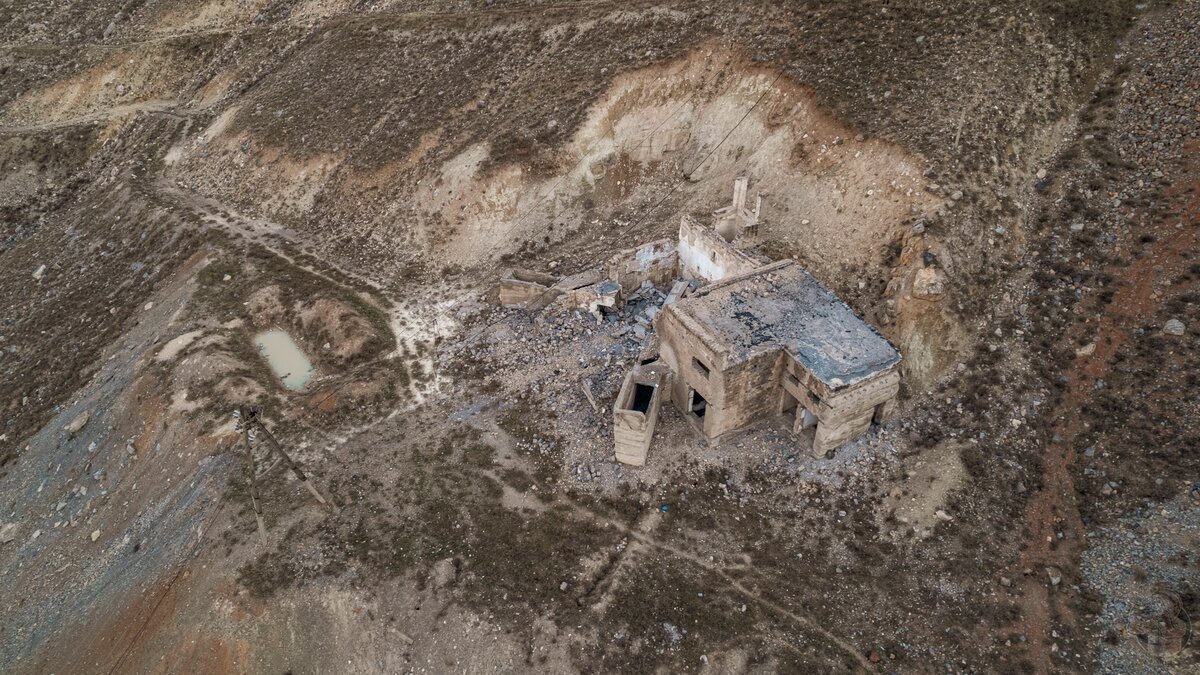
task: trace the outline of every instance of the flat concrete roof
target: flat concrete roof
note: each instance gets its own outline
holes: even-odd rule
[[[866,379],[899,363],[902,357],[893,345],[859,317],[831,291],[794,261],[784,261],[701,288],[694,295],[680,300],[669,307],[704,328],[708,345],[726,353],[727,365],[736,364],[773,347],[783,348],[823,383],[834,389]]]

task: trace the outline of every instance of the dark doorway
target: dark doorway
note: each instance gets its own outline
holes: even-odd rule
[[[783,390],[782,395],[781,412],[785,414],[794,413],[798,405],[798,400],[786,390]]]
[[[651,385],[636,383],[631,409],[643,413],[647,413],[649,409],[655,391],[655,387]]]
[[[707,408],[707,401],[703,398],[701,394],[693,389],[691,392],[689,407],[690,412],[698,417],[702,418],[705,416]]]

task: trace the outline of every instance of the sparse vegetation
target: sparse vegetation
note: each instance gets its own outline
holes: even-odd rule
[[[234,665],[274,671],[368,669],[603,671],[1145,671],[1194,665],[1195,639],[1186,622],[1200,613],[1196,560],[1200,293],[1196,177],[1197,6],[1129,0],[964,3],[772,0],[761,4],[542,0],[258,3],[96,2],[6,4],[0,8],[0,577],[14,599],[1,612],[0,661],[19,671],[161,671]],[[480,300],[502,267],[525,266],[569,276],[676,228],[682,213],[707,214],[733,174],[748,173],[757,187],[772,171],[788,178],[766,196],[758,254],[805,263],[905,353],[904,403],[897,419],[831,460],[809,460],[785,421],[707,443],[669,412],[657,430],[665,449],[639,470],[611,462],[611,405],[624,372],[653,347],[575,310],[492,308]],[[261,543],[229,417],[230,399],[264,405],[273,428],[338,507],[325,509],[282,467],[260,469],[267,543]],[[293,334],[323,376],[304,392],[285,391],[257,353],[252,336],[274,326]],[[917,271],[945,273],[945,290],[914,293]],[[173,358],[157,358],[168,341],[195,330],[197,337]]]

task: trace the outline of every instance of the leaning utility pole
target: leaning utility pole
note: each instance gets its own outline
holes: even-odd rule
[[[256,466],[253,454],[250,432],[251,426],[240,423],[243,418],[241,408],[235,410],[235,429],[240,427],[242,434],[242,441],[245,449],[246,467],[249,485],[250,498],[256,518],[258,531],[263,542],[267,541],[266,532],[261,507],[259,503],[256,475]]]
[[[266,532],[259,499],[256,474],[257,469],[252,447],[259,433],[263,435],[270,447],[270,452],[277,454],[305,487],[321,505],[336,508],[332,503],[324,497],[297,463],[288,455],[261,421],[260,410],[257,406],[240,406],[234,409],[235,429],[242,431],[242,441],[244,445],[251,500],[261,538],[266,542]]]
[[[265,436],[273,451],[277,453],[296,476],[304,485],[319,503],[323,505],[328,505],[327,501],[320,493],[303,471],[290,457],[282,448],[270,432],[258,422],[258,428]]]

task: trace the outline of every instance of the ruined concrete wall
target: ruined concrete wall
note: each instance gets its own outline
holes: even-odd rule
[[[827,400],[831,397],[832,393],[828,386],[817,378],[793,357],[785,352],[782,371],[781,382],[782,388],[798,400],[801,406],[806,408],[819,418],[830,409]]]
[[[813,455],[817,457],[824,456],[827,452],[868,431],[872,422],[873,412],[869,411],[858,415],[847,417],[839,417],[830,422],[822,421],[818,423],[814,438]]]
[[[677,263],[677,243],[667,238],[646,244],[642,246],[619,253],[611,259],[608,269],[608,278],[619,282],[624,290],[631,291],[637,289],[646,279],[657,285],[664,285],[675,279]]]
[[[614,453],[616,461],[633,466],[645,466],[658,412],[656,400],[656,407],[650,415],[630,410],[614,410]]]
[[[688,216],[684,216],[681,220],[678,249],[678,264],[680,276],[685,279],[700,279],[707,282],[718,281],[725,278],[748,273],[761,266],[759,261],[727,242],[713,230],[703,226]]]
[[[810,375],[789,355],[786,359],[784,382],[785,389],[792,393],[794,381],[787,375],[799,376],[805,396],[796,396],[802,404],[817,416],[818,420],[813,450],[814,455],[820,456],[868,430],[873,421],[883,421],[894,409],[899,390],[900,377],[897,367],[884,371],[869,379],[834,391],[830,390]]]
[[[556,276],[518,268],[514,268],[502,277],[495,289],[495,298],[498,303],[505,306],[518,306],[527,304],[545,306],[560,294],[558,290],[550,288],[560,280]]]
[[[723,382],[725,388],[724,405],[720,428],[713,428],[710,437],[743,427],[756,421],[776,414],[780,411],[781,391],[782,352],[777,349],[764,351],[729,369],[724,373]]]
[[[615,307],[623,296],[621,286],[611,281],[606,280],[595,284],[575,289],[565,293],[566,301],[569,306],[582,308],[594,312],[600,307]]]
[[[682,322],[676,314],[668,308],[655,317],[655,327],[659,342],[659,357],[669,366],[673,373],[671,399],[682,414],[708,436],[716,436],[709,430],[726,430],[728,425],[724,420],[725,398],[726,391],[722,370],[725,360],[723,355],[715,352],[701,340],[697,333]],[[699,392],[709,404],[704,418],[698,420],[689,410],[689,388]],[[694,364],[695,359],[708,368],[707,376]]]
[[[498,303],[505,306],[517,306],[529,303],[537,304],[551,300],[562,292],[535,282],[523,281],[511,278],[500,280],[497,289]]]
[[[881,373],[867,380],[841,389],[831,395],[828,400],[831,407],[838,410],[851,411],[865,410],[895,398],[899,390],[900,375],[897,370],[893,369]]]
[[[628,373],[614,405],[614,450],[617,461],[634,466],[644,466],[663,401],[667,394],[669,371],[664,363],[645,367],[636,367]],[[632,408],[637,383],[656,387],[648,409],[643,413]]]

